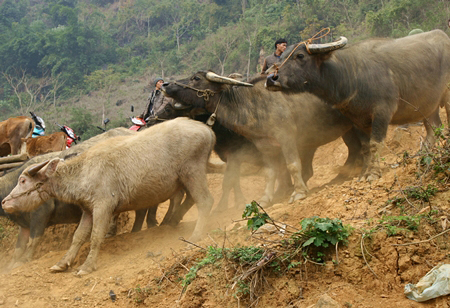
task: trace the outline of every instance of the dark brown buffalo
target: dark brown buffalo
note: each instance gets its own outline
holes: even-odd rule
[[[261,154],[268,171],[265,194],[260,201],[264,204],[272,203],[273,199],[275,182],[278,170],[285,170],[286,165],[294,181],[294,191],[291,196],[290,202],[305,198],[307,194],[307,188],[305,182],[312,174],[312,159],[317,148],[348,133],[353,134],[352,123],[338,111],[331,108],[314,95],[305,94],[301,95],[286,95],[280,92],[267,92],[264,87],[264,78],[255,79],[250,84],[242,83],[232,79],[220,76],[208,71],[199,71],[188,79],[173,83],[165,83],[162,88],[166,95],[185,105],[205,109],[210,113],[216,112],[218,122],[226,128],[251,141]]]
[[[0,123],[0,156],[6,156],[10,154],[14,155],[21,153],[22,142],[22,138],[31,137],[35,124],[31,118],[23,116],[17,116],[19,117],[10,118]]]
[[[269,75],[266,83],[267,89],[275,91],[280,90],[291,93],[306,92],[313,93],[338,109],[370,137],[370,142],[364,143],[363,151],[369,155],[362,177],[370,180],[380,178],[381,172],[376,153],[380,143],[385,139],[389,124],[403,124],[423,120],[427,131],[427,140],[430,145],[435,141],[433,126],[440,125],[438,110],[440,105],[444,107],[448,100],[448,85],[450,81],[450,39],[442,30],[435,30],[397,39],[372,39],[344,47],[348,41],[344,36],[337,42],[325,44],[309,44],[301,43],[288,47],[281,58],[282,65],[275,74]]]
[[[26,151],[29,158],[39,155],[48,153],[53,152],[62,151],[66,149],[66,143],[67,135],[63,132],[56,132],[50,135],[40,136],[36,137],[22,138],[22,142],[25,142],[26,146]]]

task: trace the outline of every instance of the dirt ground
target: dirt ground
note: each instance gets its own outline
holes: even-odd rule
[[[347,157],[347,149],[340,139],[317,150],[314,162],[314,175],[308,183],[311,193],[306,199],[290,204],[285,201],[266,210],[273,219],[298,227],[302,219],[316,215],[321,217],[338,218],[355,228],[347,246],[338,246],[339,265],[327,261],[325,267],[309,263],[283,276],[270,275],[266,276],[266,286],[257,302],[252,303],[254,307],[311,307],[325,294],[335,301],[335,305],[315,307],[450,307],[450,300],[446,296],[421,304],[407,299],[402,292],[406,283],[415,283],[437,264],[449,261],[448,234],[419,245],[395,246],[391,244],[423,240],[442,231],[441,222],[421,226],[417,232],[388,237],[386,232],[376,232],[364,242],[371,254],[361,254],[361,235],[385,214],[398,215],[386,202],[406,187],[421,184],[416,176],[416,163],[402,164],[404,152],[415,154],[419,148],[425,134],[423,126],[413,125],[406,128],[391,127],[381,154],[383,178],[372,183],[362,182],[352,179],[336,184],[332,182]],[[180,240],[189,237],[193,229],[197,213],[194,207],[177,227],[164,226],[145,229],[137,233],[129,234],[133,221],[133,213],[121,214],[119,235],[105,240],[99,255],[97,272],[81,277],[74,276],[74,271],[87,256],[89,244],[83,246],[73,267],[64,273],[50,273],[49,268],[56,263],[68,249],[75,226],[71,225],[52,227],[46,230],[45,237],[33,261],[0,276],[0,307],[131,307],[136,306],[165,307],[247,307],[251,303],[235,297],[230,286],[231,274],[219,265],[206,267],[198,272],[197,278],[183,291],[179,277],[183,277],[198,258],[203,257],[199,249]],[[197,245],[203,247],[212,246],[261,245],[250,233],[241,219],[243,204],[238,207],[216,214],[211,214],[208,233]],[[244,176],[241,181],[243,190],[248,201],[260,198],[264,188],[264,179],[261,175]],[[4,266],[11,260],[17,228],[3,220],[7,236],[1,240],[0,266]],[[444,183],[437,194],[430,201],[431,206],[438,210],[440,219],[446,219],[450,204],[448,189]],[[209,174],[209,186],[217,204],[221,194],[222,174]],[[158,220],[162,219],[168,204],[163,204],[158,211]],[[168,275],[170,268],[178,268],[178,279]],[[115,301],[111,301],[110,290],[117,296]]]

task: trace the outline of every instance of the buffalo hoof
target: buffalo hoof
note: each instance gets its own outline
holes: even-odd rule
[[[89,274],[93,272],[96,268],[95,266],[91,266],[83,264],[83,265],[78,268],[75,274],[77,276],[81,276]]]
[[[51,272],[61,272],[66,271],[68,267],[67,264],[65,266],[61,266],[57,265],[52,266],[50,269]]]
[[[307,193],[305,192],[294,192],[291,196],[288,203],[290,203],[290,204],[298,200],[301,200],[306,198],[307,197]]]
[[[11,270],[19,267],[25,264],[27,262],[21,261],[17,261],[13,263],[9,266],[8,267],[9,270]]]
[[[377,180],[381,178],[381,175],[374,173],[366,173],[368,174],[364,174],[359,180],[361,182],[371,182]]]
[[[83,276],[91,273],[91,272],[83,270],[78,270],[75,274],[75,276]]]
[[[267,196],[263,196],[259,201],[258,204],[263,208],[267,208],[272,206],[273,204],[273,203]]]

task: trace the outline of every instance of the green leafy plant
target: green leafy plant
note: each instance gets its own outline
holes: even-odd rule
[[[190,269],[188,273],[185,277],[182,282],[182,286],[185,288],[196,278],[198,270],[209,264],[212,264],[216,262],[220,259],[223,258],[223,250],[222,248],[218,248],[211,246],[209,246],[205,257],[193,266]]]
[[[320,247],[327,248],[330,244],[334,246],[338,242],[342,242],[346,244],[348,240],[347,240],[350,234],[349,228],[344,227],[341,220],[337,219],[321,218],[314,216],[314,217],[303,219],[301,223],[302,229],[301,233],[308,238],[303,244],[302,246],[305,247],[312,245],[316,247]]]
[[[409,187],[405,189],[405,191],[408,197],[411,198],[418,200],[423,200],[421,201],[429,202],[431,196],[434,196],[438,190],[439,189],[431,184],[427,184],[429,185],[425,188],[421,187]]]
[[[270,220],[270,218],[267,213],[263,212],[262,214],[259,210],[259,206],[257,202],[253,201],[249,204],[247,204],[242,216],[242,218],[246,218],[247,220],[247,228],[251,230],[255,231],[265,224]]]
[[[402,216],[383,216],[379,222],[387,232],[388,236],[392,236],[403,233],[409,231],[417,231],[419,227],[422,215],[413,215],[411,216],[407,215]]]

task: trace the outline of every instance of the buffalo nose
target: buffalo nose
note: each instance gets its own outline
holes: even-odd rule
[[[266,87],[274,86],[275,84],[275,82],[278,78],[278,76],[273,74],[271,74],[267,76],[266,83]]]
[[[272,73],[273,74],[271,74],[267,77],[274,81],[276,81],[278,79],[278,75],[276,75]]]

